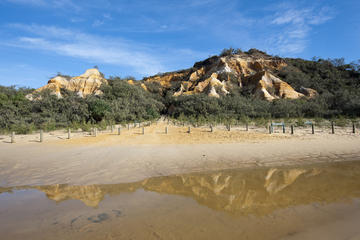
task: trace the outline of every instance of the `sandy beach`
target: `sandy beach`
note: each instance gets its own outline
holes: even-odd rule
[[[315,134],[311,134],[311,128],[296,128],[293,135],[288,131],[284,134],[280,128],[270,135],[266,129],[251,126],[247,132],[243,126],[233,127],[228,131],[223,127],[216,127],[212,133],[207,127],[192,128],[189,134],[187,126],[175,126],[160,122],[144,128],[122,128],[119,136],[116,130],[98,131],[97,136],[84,132],[72,132],[70,140],[66,130],[44,133],[43,142],[39,141],[40,134],[18,135],[15,143],[10,143],[10,136],[0,136],[0,228],[4,239],[189,239],[250,239],[314,239],[358,239],[360,235],[356,222],[359,218],[359,192],[360,134],[352,134],[352,128],[337,128],[334,135],[329,128],[316,128]]]
[[[39,143],[39,134],[23,135],[16,136],[16,143],[10,144],[10,136],[1,136],[0,149],[0,185],[3,187],[25,185],[66,184],[99,184],[129,182],[136,181],[151,177],[202,171],[237,168],[267,166],[294,165],[318,162],[326,162],[356,160],[360,159],[360,134],[353,134],[350,128],[337,128],[335,134],[331,134],[330,129],[317,129],[313,136],[309,128],[295,129],[295,134],[291,135],[288,131],[283,135],[281,129],[277,129],[274,134],[269,134],[266,128],[250,127],[248,132],[244,127],[233,127],[229,132],[223,127],[216,127],[212,133],[208,127],[191,128],[191,134],[187,133],[188,127],[169,125],[162,122],[144,128],[146,134],[142,135],[142,128],[121,128],[121,135],[117,135],[117,129],[98,132],[97,137],[84,132],[71,133],[71,139],[67,139],[67,131],[57,131],[49,133],[44,133],[44,143]],[[168,134],[164,134],[166,125],[168,129]]]

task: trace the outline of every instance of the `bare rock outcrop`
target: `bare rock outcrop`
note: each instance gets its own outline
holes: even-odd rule
[[[318,92],[316,90],[309,88],[301,87],[300,90],[300,92],[306,96],[307,97],[312,98],[318,96]]]
[[[215,56],[197,63],[190,69],[158,75],[144,79],[144,83],[157,82],[165,89],[165,91],[178,86],[173,96],[187,95],[203,93],[213,97],[217,97],[228,94],[234,86],[250,88],[254,94],[266,100],[270,101],[281,98],[292,99],[297,99],[305,96],[314,97],[316,95],[311,88],[311,94],[305,94],[298,92],[287,83],[276,76],[276,72],[287,65],[283,59],[263,54],[251,54],[244,53],[219,57],[221,56]]]
[[[212,97],[218,97],[226,95],[235,89],[241,88],[245,88],[253,94],[265,100],[270,101],[277,99],[296,99],[304,97],[311,98],[317,97],[318,93],[313,89],[303,87],[296,91],[291,85],[277,77],[278,72],[287,65],[284,59],[270,56],[265,53],[255,49],[252,49],[245,53],[241,53],[222,56],[214,56],[202,61],[195,63],[192,68],[178,71],[161,74],[145,78],[140,81],[128,80],[129,84],[138,86],[142,88],[146,91],[151,91],[151,89],[158,88],[158,92],[165,93],[172,90],[174,96],[189,95],[198,94],[202,93]],[[47,89],[61,98],[61,89],[65,89],[76,92],[79,96],[84,97],[91,94],[101,94],[100,85],[109,83],[97,69],[88,69],[85,73],[77,77],[70,77],[59,75],[49,80],[47,85],[36,90],[35,92],[40,92]],[[29,94],[27,99],[33,99],[33,94]],[[150,83],[152,86],[148,87]]]
[[[103,84],[108,84],[107,80],[104,77],[99,71],[98,69],[88,69],[85,73],[79,76],[75,77],[70,77],[59,75],[49,80],[47,85],[35,90],[35,92],[40,92],[48,89],[54,94],[61,98],[61,89],[65,89],[71,91],[76,92],[79,96],[84,97],[91,94],[96,94],[94,95],[102,94],[100,87]],[[29,100],[33,98],[33,93],[26,96]]]

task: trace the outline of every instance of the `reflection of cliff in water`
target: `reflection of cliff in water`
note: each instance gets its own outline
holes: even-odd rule
[[[205,173],[198,173],[149,178],[141,182],[117,184],[79,186],[59,185],[28,187],[0,188],[0,193],[18,189],[36,189],[45,193],[48,198],[58,202],[70,199],[79,199],[88,206],[95,207],[104,199],[105,195],[117,195],[123,193],[130,193],[142,188],[147,191],[191,197],[201,204],[216,210],[220,210],[236,214],[254,214],[261,215],[270,213],[276,209],[299,205],[304,205],[316,202],[323,203],[329,203],[347,200],[360,197],[360,162],[346,162],[300,167],[262,168],[256,169],[228,170]]]

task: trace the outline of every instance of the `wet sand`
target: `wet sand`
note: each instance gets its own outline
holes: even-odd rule
[[[17,136],[14,144],[9,144],[10,136],[0,136],[0,224],[1,239],[196,239],[360,239],[358,224],[360,217],[360,135],[351,133],[351,129],[336,129],[336,134],[330,134],[329,129],[318,129],[313,136],[309,128],[297,129],[294,135],[281,133],[281,129],[270,135],[265,128],[251,128],[249,132],[240,127],[232,128],[230,132],[220,126],[212,133],[206,128],[191,129],[191,134],[187,133],[187,127],[169,126],[167,135],[164,131],[166,124],[161,123],[145,128],[145,136],[140,128],[123,129],[120,136],[110,131],[99,132],[97,138],[82,132],[74,133],[68,140],[66,131],[58,131],[44,134],[44,142],[40,144],[38,135]]]
[[[160,123],[145,128],[145,136],[140,128],[122,129],[120,137],[115,131],[99,132],[97,138],[81,132],[72,134],[72,139],[68,140],[66,131],[58,131],[44,134],[44,142],[39,144],[37,135],[16,136],[16,144],[9,144],[10,136],[3,136],[0,145],[0,187],[25,185],[74,184],[78,185],[95,184],[106,184],[136,181],[151,177],[211,170],[301,164],[308,164],[316,162],[330,162],[356,160],[360,160],[360,135],[351,133],[351,128],[336,129],[336,134],[330,134],[330,129],[316,129],[316,133],[312,136],[310,128],[296,129],[294,136],[289,133],[283,134],[279,128],[275,134],[268,134],[266,129],[253,127],[247,133],[244,127],[232,128],[230,132],[219,126],[212,134],[208,128],[191,128],[191,134],[187,134],[187,127],[168,125],[169,132],[165,135],[165,123]]]
[[[358,225],[360,218],[360,161],[350,162],[324,163],[279,167],[260,167],[245,169],[237,169],[165,176],[148,178],[140,181],[116,184],[84,185],[79,186],[67,185],[23,186],[0,188],[0,231],[4,240],[31,239],[242,239],[327,239],[331,240],[360,239],[360,232]]]

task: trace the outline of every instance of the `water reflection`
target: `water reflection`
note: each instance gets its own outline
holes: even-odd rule
[[[140,189],[160,193],[183,196],[193,198],[200,204],[215,210],[219,210],[235,214],[249,214],[262,215],[271,213],[276,209],[299,205],[305,205],[316,202],[321,203],[332,203],[360,197],[360,162],[346,162],[344,163],[337,163],[296,167],[266,168],[218,171],[206,173],[197,173],[149,178],[142,181],[130,183],[80,186],[60,185],[38,186],[26,186],[10,188],[0,188],[0,193],[24,189],[36,189],[45,193],[48,198],[57,202],[65,201],[71,199],[76,199],[81,201],[89,207],[97,207],[106,195],[112,196],[124,193],[130,193]]]

